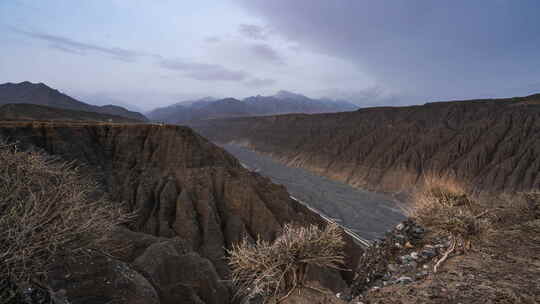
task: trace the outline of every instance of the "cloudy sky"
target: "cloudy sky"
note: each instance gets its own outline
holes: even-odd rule
[[[315,97],[346,98],[361,105],[403,105],[438,100],[526,95],[540,90],[540,0],[455,0],[451,1],[411,0],[162,0],[0,0],[0,83],[25,81],[42,82],[88,102],[125,102],[146,109],[187,99],[208,96],[240,98],[258,94],[269,95],[283,89]]]

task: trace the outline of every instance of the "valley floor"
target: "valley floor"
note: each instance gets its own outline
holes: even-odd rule
[[[404,219],[404,216],[398,202],[394,201],[390,196],[358,189],[346,184],[317,175],[303,169],[288,167],[274,160],[268,156],[259,154],[248,149],[234,144],[222,145],[228,152],[232,154],[251,170],[271,178],[273,182],[284,185],[289,193],[327,216],[337,221],[341,224],[351,229],[362,237],[371,240],[384,236],[385,232]]]

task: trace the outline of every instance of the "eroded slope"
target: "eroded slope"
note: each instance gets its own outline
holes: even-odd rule
[[[414,186],[423,183],[426,177],[446,178],[457,181],[476,191],[523,191],[540,188],[540,182],[540,95],[533,95],[528,97],[507,99],[431,103],[421,106],[368,108],[353,112],[311,115],[290,115],[212,120],[201,122],[193,127],[204,135],[217,142],[236,142],[260,152],[269,154],[289,165],[302,167],[323,175],[366,189],[394,192],[409,192]]]
[[[156,290],[161,303],[229,303],[230,290],[226,281],[230,273],[225,259],[225,249],[243,237],[273,239],[285,222],[320,223],[320,218],[290,199],[284,187],[273,184],[266,178],[243,169],[235,158],[186,127],[172,126],[71,123],[45,123],[5,122],[0,124],[0,136],[12,141],[17,141],[22,148],[40,148],[51,154],[86,164],[88,170],[100,180],[113,200],[125,202],[140,214],[130,230],[121,229],[111,237],[125,250],[120,261],[95,257],[88,262],[60,265],[52,274],[54,288],[67,290],[67,296],[76,303],[96,298],[106,301],[122,299],[128,303],[157,301],[148,288],[148,283],[136,283],[125,279],[134,276],[140,281],[148,280]],[[337,273],[318,274],[320,279],[327,279],[327,287],[343,287],[343,281]],[[132,272],[132,266],[145,277]],[[120,271],[112,271],[111,267]]]

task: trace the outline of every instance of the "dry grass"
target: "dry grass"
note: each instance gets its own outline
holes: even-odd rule
[[[488,232],[496,232],[507,227],[540,217],[540,193],[516,193],[472,199],[459,184],[450,180],[432,178],[426,181],[425,187],[413,195],[412,203],[406,211],[409,216],[436,234],[448,236],[451,242],[449,248],[435,266],[435,270],[455,251],[467,252],[475,242],[485,238]]]
[[[416,192],[413,197],[412,204],[406,211],[409,216],[417,221],[422,225],[437,233],[448,235],[462,243],[468,248],[472,240],[477,237],[489,227],[489,223],[486,219],[487,210],[476,201],[470,198],[463,189],[456,183],[449,180],[434,179],[432,178],[425,183],[425,187],[421,190]]]
[[[102,244],[102,237],[115,226],[131,220],[133,214],[125,212],[121,205],[110,202],[98,196],[96,183],[84,177],[74,164],[63,162],[38,152],[19,151],[16,146],[0,142],[0,232],[0,277],[6,277],[15,282],[24,282],[37,279],[46,274],[48,267],[55,261],[67,257],[75,257],[89,249],[93,249],[106,253],[109,249]]]
[[[260,295],[267,301],[279,301],[279,296],[285,293],[285,297],[298,287],[304,284],[309,266],[325,267],[338,269],[344,262],[343,248],[345,243],[342,237],[342,232],[338,226],[329,224],[322,230],[314,225],[304,227],[285,225],[282,234],[272,243],[259,239],[255,244],[251,244],[245,239],[230,250],[229,264],[232,271],[232,279],[237,291],[237,297],[252,297]]]

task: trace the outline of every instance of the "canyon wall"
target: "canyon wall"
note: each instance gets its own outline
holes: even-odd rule
[[[83,164],[83,170],[98,179],[112,200],[125,203],[139,215],[129,229],[121,228],[110,238],[124,249],[120,261],[95,257],[89,263],[61,264],[51,275],[53,287],[66,290],[73,303],[84,303],[98,294],[100,301],[118,300],[119,293],[127,303],[229,303],[231,292],[228,280],[230,271],[226,263],[226,249],[243,237],[273,240],[285,222],[322,224],[321,218],[292,200],[284,187],[272,183],[269,179],[244,169],[235,158],[186,127],[176,126],[61,123],[0,122],[0,137],[18,143],[21,149],[42,149],[48,153]],[[344,283],[338,272],[323,272],[317,278],[327,282],[327,287],[343,287]],[[348,253],[358,249],[349,241]],[[350,257],[348,266],[354,268],[354,259]],[[126,269],[121,275],[113,269]],[[80,283],[74,287],[73,281]]]
[[[287,165],[301,167],[321,175],[336,179],[364,189],[397,193],[407,193],[430,178],[459,183],[467,189],[476,192],[525,191],[540,189],[540,94],[526,97],[506,99],[445,102],[430,103],[419,106],[366,108],[354,112],[306,115],[297,114],[276,116],[207,120],[192,126],[203,135],[216,142],[241,144],[261,153],[268,154]]]

